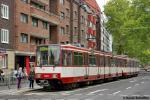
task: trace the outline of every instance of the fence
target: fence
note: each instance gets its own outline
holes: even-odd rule
[[[17,83],[17,77],[13,74],[8,74],[10,75],[5,75],[4,78],[4,81],[1,76],[0,78],[0,86],[8,86],[9,89],[11,86],[12,85],[16,85]],[[28,80],[26,75],[24,75],[21,82],[22,84],[27,83],[28,83]]]

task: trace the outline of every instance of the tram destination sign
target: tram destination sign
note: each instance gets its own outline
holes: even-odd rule
[[[40,49],[38,50],[43,51],[48,51],[48,46],[43,46],[38,48]]]

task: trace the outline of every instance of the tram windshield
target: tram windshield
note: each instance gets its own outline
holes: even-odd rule
[[[38,46],[37,49],[37,66],[58,66],[60,63],[60,47],[58,46],[53,45],[51,46]]]

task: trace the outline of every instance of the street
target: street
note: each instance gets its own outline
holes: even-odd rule
[[[24,88],[23,88],[20,90],[13,89],[9,90],[0,90],[0,100],[8,100],[6,99],[13,100],[32,100],[30,99],[35,100],[150,100],[150,72],[141,71],[138,77],[129,78],[127,79],[123,79],[116,81],[111,82],[103,83],[96,85],[80,88],[79,88],[72,90],[64,91],[66,90],[60,91],[46,91],[39,87],[38,86],[33,90],[28,89],[28,87]]]

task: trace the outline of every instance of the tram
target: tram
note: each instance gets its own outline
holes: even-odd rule
[[[95,81],[105,80],[110,79],[116,79],[122,77],[129,77],[138,75],[139,69],[139,63],[137,60],[133,59],[123,56],[119,55],[114,56],[110,53],[102,52],[94,50],[87,49],[82,47],[72,46],[74,45],[67,45],[52,44],[48,45],[41,45],[37,47],[36,59],[35,75],[35,79],[37,84],[43,87],[49,87],[58,88],[62,87],[73,88],[77,87],[78,85],[82,83],[89,84]]]

